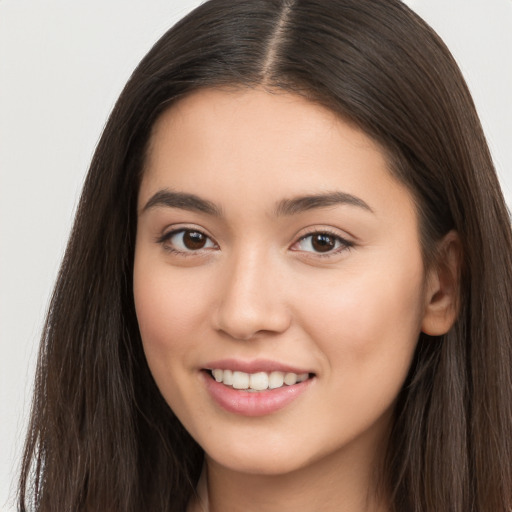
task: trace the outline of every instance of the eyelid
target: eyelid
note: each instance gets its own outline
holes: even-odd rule
[[[178,232],[185,231],[196,231],[201,233],[214,241],[214,237],[210,234],[208,230],[201,226],[196,224],[180,223],[173,224],[167,225],[161,230],[161,234],[156,237],[156,240],[165,238],[169,236]]]
[[[324,226],[311,226],[299,232],[290,248],[290,250],[303,253],[315,258],[321,257],[323,258],[332,257],[351,249],[355,246],[355,242],[349,239],[350,237],[346,237],[338,230],[336,228]],[[319,234],[323,234],[331,236],[341,243],[341,247],[325,252],[307,251],[299,249],[293,249],[293,247],[298,245],[298,244],[307,238]]]
[[[212,242],[215,247],[214,248],[219,248],[218,244],[212,236],[208,234],[207,230],[193,225],[173,225],[166,228],[162,234],[155,238],[155,242],[163,246],[164,249],[172,253],[184,256],[188,256],[199,255],[204,252],[213,249],[212,247],[202,248],[195,250],[181,250],[174,247],[165,246],[166,244],[171,238],[180,233],[191,232],[195,232],[200,233],[205,236],[208,240]]]

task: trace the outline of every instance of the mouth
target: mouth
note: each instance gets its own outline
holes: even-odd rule
[[[278,371],[249,373],[236,370],[214,368],[204,370],[210,377],[218,383],[238,391],[255,392],[274,390],[291,386],[304,382],[315,377],[315,373],[298,373]]]

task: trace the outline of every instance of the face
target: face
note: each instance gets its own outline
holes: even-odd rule
[[[237,91],[203,90],[185,98],[164,113],[154,127],[139,196],[134,278],[136,311],[148,365],[165,400],[213,462],[233,470],[269,474],[283,473],[355,452],[368,459],[386,436],[394,402],[407,374],[424,317],[426,305],[426,281],[420,247],[417,216],[410,192],[390,174],[384,154],[368,136],[323,108],[295,95],[254,89]]]

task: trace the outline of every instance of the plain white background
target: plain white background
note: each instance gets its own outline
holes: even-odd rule
[[[0,511],[14,511],[13,492],[30,404],[31,389],[40,332],[54,281],[63,252],[81,187],[92,154],[110,110],[134,67],[161,34],[193,7],[199,4],[199,0],[89,0],[83,3],[33,0],[0,0]],[[512,201],[512,0],[407,0],[408,4],[434,27],[452,50],[468,81],[484,126],[508,203]]]

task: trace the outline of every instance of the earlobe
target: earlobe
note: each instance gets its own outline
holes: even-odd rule
[[[462,257],[462,246],[457,232],[452,230],[439,242],[436,261],[429,272],[425,289],[425,309],[421,328],[424,333],[433,336],[439,336],[447,333],[456,320],[459,310],[460,276]]]

